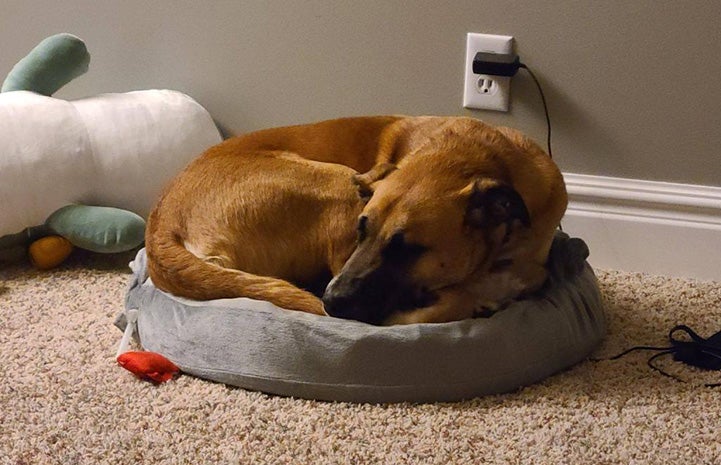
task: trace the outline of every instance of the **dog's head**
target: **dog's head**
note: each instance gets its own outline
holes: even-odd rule
[[[497,172],[488,168],[486,176],[477,170],[465,170],[460,166],[450,166],[453,156],[425,157],[419,154],[396,170],[395,165],[383,164],[356,178],[360,194],[368,200],[358,220],[358,245],[340,272],[327,287],[323,300],[328,315],[378,324],[384,322],[394,313],[432,306],[444,290],[463,285],[473,277],[479,277],[493,268],[506,266],[508,259],[503,257],[503,251],[512,246],[516,236],[529,228],[531,219],[525,204],[518,192]]]

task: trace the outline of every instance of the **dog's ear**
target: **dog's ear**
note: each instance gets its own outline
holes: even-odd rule
[[[465,218],[465,224],[475,228],[483,228],[494,227],[504,224],[510,225],[515,221],[519,221],[524,227],[530,227],[530,216],[524,201],[517,191],[507,184],[489,183],[482,181],[474,181],[471,187]]]
[[[376,182],[381,180],[397,169],[396,165],[389,163],[379,163],[366,173],[354,175],[353,180],[357,187],[360,197],[364,200],[368,200],[372,196],[374,189],[374,185]]]

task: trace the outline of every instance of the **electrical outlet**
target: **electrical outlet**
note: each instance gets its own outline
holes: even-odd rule
[[[510,99],[510,77],[473,74],[473,60],[477,52],[513,53],[513,36],[507,36],[474,33],[467,33],[465,81],[463,104],[464,108],[469,108],[502,111],[508,111]]]

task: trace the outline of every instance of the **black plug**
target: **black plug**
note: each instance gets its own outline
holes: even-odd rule
[[[520,59],[515,53],[508,53],[504,54],[487,52],[478,52],[475,56],[473,62],[473,74],[479,74],[511,77],[515,75],[521,66]]]
[[[514,53],[505,53],[477,52],[473,59],[472,68],[474,74],[509,77],[515,76],[520,68],[526,69],[534,81],[539,91],[542,101],[548,129],[547,136],[547,143],[548,153],[552,158],[551,141],[551,124],[545,97],[542,89],[540,83],[533,72],[524,64],[520,62],[519,56]]]
[[[515,76],[520,68],[526,69],[534,81],[539,91],[542,101],[548,129],[547,136],[547,143],[548,153],[552,158],[551,139],[551,122],[545,97],[539,81],[531,70],[525,64],[521,63],[518,55],[514,53],[505,53],[477,52],[473,59],[472,68],[474,74],[509,77]]]

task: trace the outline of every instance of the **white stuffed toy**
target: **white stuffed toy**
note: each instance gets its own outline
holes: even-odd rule
[[[208,147],[221,142],[221,136],[207,111],[187,95],[171,90],[148,90],[117,94],[105,94],[74,101],[62,100],[49,96],[63,85],[87,70],[89,56],[83,42],[70,34],[59,34],[43,41],[24,59],[15,66],[3,85],[0,95],[0,258],[15,255],[29,246],[32,260],[39,268],[50,268],[65,259],[73,245],[94,251],[112,253],[135,248],[143,242],[144,220],[164,185],[192,159]]]

